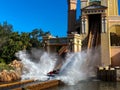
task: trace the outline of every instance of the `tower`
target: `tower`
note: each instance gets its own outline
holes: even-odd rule
[[[110,15],[111,16],[118,15],[118,0],[81,0],[81,8],[83,8],[89,5],[91,5],[91,3],[95,3],[94,4],[97,2],[101,3],[100,4],[100,5],[105,6],[108,8],[107,11],[107,15],[109,16]]]
[[[76,22],[76,5],[77,7],[76,3],[77,5],[77,0],[68,0],[68,32],[66,33],[71,34],[69,33],[74,32],[75,28],[74,26]]]
[[[88,49],[93,48],[100,47],[100,54],[101,64],[104,65],[110,65],[112,63],[111,60],[111,55],[112,57],[111,50],[112,50],[111,41],[110,37],[111,31],[115,33],[120,35],[120,16],[118,14],[118,0],[81,0],[81,25],[82,31],[81,35],[82,37],[81,39],[83,43],[82,43],[84,46],[84,41],[86,41],[86,38],[88,38],[88,40],[87,44],[85,43],[86,44]]]
[[[68,37],[64,38],[53,38],[50,36],[49,38],[48,36],[44,38],[44,46],[47,46],[47,48],[45,48],[48,52],[51,51],[53,52],[54,51],[56,52],[58,48],[56,48],[54,47],[61,46],[67,46],[70,51],[77,52],[86,49],[92,49],[96,51],[96,49],[98,53],[97,53],[99,57],[96,59],[99,59],[101,65],[114,65],[112,66],[118,65],[120,66],[120,26],[120,17],[118,14],[118,0],[80,0],[81,4],[81,16],[77,21],[76,18],[76,12],[77,0],[67,0],[68,4]],[[71,32],[77,32],[75,31],[79,32],[77,34]],[[61,48],[61,50],[64,51],[64,48]],[[119,44],[119,47],[115,47],[118,46]],[[92,53],[94,53],[93,51]],[[112,37],[113,36],[115,37]],[[97,50],[98,49],[100,50]]]
[[[107,0],[108,14],[107,12],[108,16],[118,16],[118,0]],[[105,0],[101,0],[103,1]]]

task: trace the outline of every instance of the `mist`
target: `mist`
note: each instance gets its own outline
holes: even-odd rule
[[[82,80],[86,80],[92,77],[95,77],[96,75],[96,69],[100,64],[100,48],[97,49],[93,49],[85,50],[80,52],[74,53],[68,53],[66,57],[66,61],[65,59],[64,62],[61,63],[60,60],[58,63],[58,58],[57,54],[49,54],[46,52],[40,50],[34,49],[31,52],[33,53],[27,53],[27,51],[20,51],[16,53],[16,56],[20,59],[23,64],[23,70],[22,79],[33,79],[42,81],[47,80],[51,77],[47,75],[49,72],[54,70],[57,65],[62,65],[59,67],[60,71],[58,75],[51,79],[56,79],[60,80],[66,84],[70,85],[74,85],[80,81]],[[35,58],[32,58],[33,57]]]

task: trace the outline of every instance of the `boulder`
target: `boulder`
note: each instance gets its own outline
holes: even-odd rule
[[[12,79],[8,71],[7,70],[3,70],[0,74],[0,80],[5,82],[12,81]]]
[[[10,75],[13,81],[14,80],[19,80],[20,79],[20,75],[18,74],[16,74],[18,73],[13,70],[10,70]]]

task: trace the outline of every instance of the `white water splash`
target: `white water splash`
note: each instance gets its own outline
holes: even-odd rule
[[[76,53],[69,54],[66,59],[64,63],[61,68],[59,74],[53,79],[58,79],[69,85],[74,85],[80,81],[82,80],[86,80],[86,79],[95,75],[94,68],[95,70],[95,67],[99,65],[98,61],[100,60],[97,60],[99,55],[98,52],[99,51],[94,51],[94,56],[92,50],[89,51],[85,51]],[[53,70],[56,65],[55,66],[56,61],[57,61],[55,56],[54,55],[50,55],[44,52],[41,56],[39,61],[38,63],[32,62],[35,61],[30,59],[28,53],[27,55],[26,51],[21,51],[17,53],[17,56],[21,59],[23,64],[24,64],[24,68],[23,72],[24,70],[22,77],[24,79],[30,79],[41,80],[43,81],[48,79],[47,73]]]
[[[43,54],[40,58],[39,62],[32,62],[35,60],[31,60],[29,57],[29,54],[26,53],[26,51],[18,51],[20,52],[16,53],[16,56],[20,58],[23,64],[23,72],[22,79],[31,79],[43,81],[47,80],[49,77],[48,78],[47,73],[53,70],[56,62],[56,59],[54,57],[50,56],[45,52]]]
[[[57,78],[58,79],[69,85],[74,85],[80,81],[83,80],[85,80],[91,77],[95,76],[95,67],[99,65],[99,64],[96,58],[98,57],[98,53],[96,52],[92,57],[91,51],[92,50],[85,52],[86,51],[76,53],[70,54],[66,60],[66,61],[62,67],[59,74]]]

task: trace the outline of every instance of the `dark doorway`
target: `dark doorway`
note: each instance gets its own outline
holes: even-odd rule
[[[101,41],[100,39],[101,35],[100,37],[101,29],[101,14],[92,14],[94,15],[89,15],[88,18],[89,22],[88,20],[89,25],[88,29],[89,27],[89,31],[88,38],[89,36],[88,43],[88,48],[94,48],[100,45]]]

